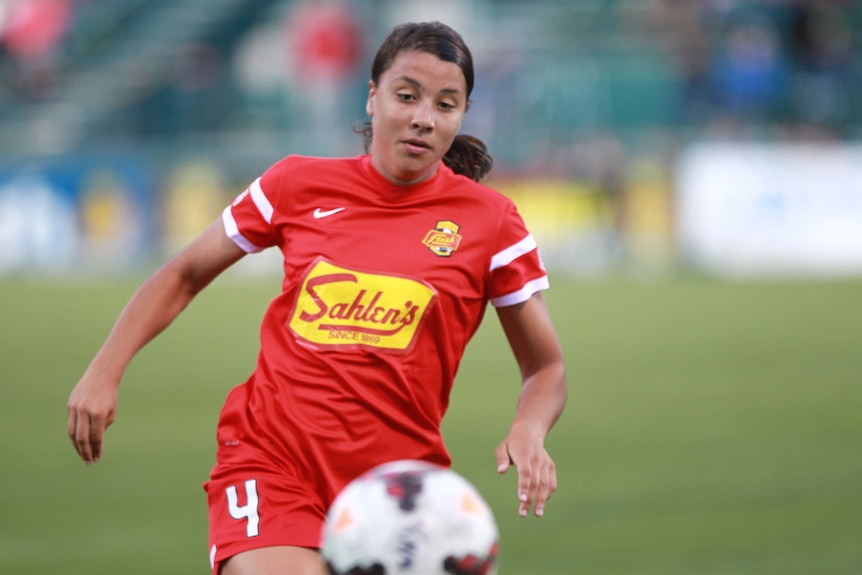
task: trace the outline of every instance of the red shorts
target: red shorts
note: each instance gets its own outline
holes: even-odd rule
[[[219,445],[219,464],[214,468],[210,480],[204,484],[208,497],[210,562],[214,575],[218,575],[219,563],[238,553],[258,548],[285,545],[318,548],[326,513],[326,508],[315,486],[279,467],[266,465],[267,457],[259,448],[244,445],[234,450],[229,446]]]
[[[450,460],[441,439],[435,436],[431,442],[423,436],[391,431],[381,424],[379,433],[365,433],[360,443],[345,431],[343,435],[310,431],[306,421],[283,413],[272,390],[267,389],[255,394],[252,379],[230,391],[220,415],[217,431],[217,463],[204,487],[208,494],[210,559],[216,575],[219,563],[240,552],[271,546],[292,546],[318,548],[328,507],[341,488],[354,478],[377,464],[398,459],[420,459],[447,466]]]

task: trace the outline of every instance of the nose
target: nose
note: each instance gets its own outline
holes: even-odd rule
[[[411,126],[416,129],[424,131],[431,130],[434,128],[434,115],[431,106],[428,104],[423,103],[415,107],[412,119]]]

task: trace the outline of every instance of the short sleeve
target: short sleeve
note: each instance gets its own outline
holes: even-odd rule
[[[249,187],[236,197],[233,202],[223,210],[222,219],[226,234],[242,249],[248,253],[254,253],[277,244],[278,238],[272,225],[274,206],[272,199],[278,191],[284,168],[284,162],[280,162],[268,170],[260,177],[253,181]]]
[[[528,231],[524,222],[512,202],[503,216],[494,254],[491,259],[488,292],[491,303],[496,307],[503,307],[525,302],[535,293],[549,288],[549,280],[539,252],[539,248],[532,234]]]

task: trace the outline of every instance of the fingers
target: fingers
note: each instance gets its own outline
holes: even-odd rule
[[[538,517],[544,516],[545,505],[553,493],[556,489],[556,473],[553,463],[550,463],[550,468],[540,475],[536,490],[534,514]]]
[[[67,428],[67,432],[77,452],[83,461],[88,464],[99,461],[102,453],[103,438],[105,430],[112,420],[111,416],[92,415],[82,410],[75,409],[70,407]]]
[[[98,462],[101,457],[104,433],[107,426],[107,417],[95,417],[91,416],[90,419],[89,434],[88,439],[91,451],[92,458],[92,462]]]
[[[518,467],[518,484],[519,512],[519,516],[526,517],[528,514],[534,500],[536,500],[537,491],[535,481],[535,474],[530,464],[523,464]]]
[[[534,515],[540,517],[544,515],[545,505],[557,487],[555,464],[548,458],[535,458],[527,462],[517,465],[518,473],[519,516],[526,517],[532,506],[534,510]]]
[[[501,474],[506,473],[510,467],[511,461],[505,441],[497,447],[495,451],[495,455],[497,467],[497,472]]]
[[[77,412],[70,407],[68,409],[68,413],[67,434],[71,441],[73,446],[80,455],[77,444],[76,440],[77,420]]]
[[[90,441],[91,429],[91,424],[89,416],[85,413],[76,413],[76,426],[72,438],[79,456],[83,459],[85,463],[89,464],[93,462],[93,452]]]
[[[96,378],[85,375],[72,391],[67,404],[68,419],[67,428],[67,433],[76,451],[83,461],[88,464],[99,461],[102,455],[103,439],[106,430],[112,423],[115,417],[117,401],[116,386],[114,381]]]

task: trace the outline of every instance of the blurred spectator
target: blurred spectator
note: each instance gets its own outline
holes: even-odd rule
[[[364,31],[350,3],[343,0],[305,1],[296,4],[286,21],[285,33],[286,47],[292,63],[292,71],[297,83],[297,96],[301,100],[310,122],[310,147],[322,150],[334,145],[326,134],[336,133],[353,123],[343,102],[346,82],[353,80],[363,54],[362,35]]]
[[[794,115],[800,122],[840,132],[852,115],[851,93],[853,89],[854,42],[851,18],[852,2],[843,0],[820,1],[802,0],[791,5],[789,24],[789,55],[796,71],[796,78],[793,103]]]
[[[227,81],[227,68],[224,56],[219,47],[207,42],[196,42],[182,46],[174,60],[168,97],[169,103],[164,103],[174,112],[170,115],[173,126],[163,126],[164,129],[179,132],[209,130],[218,129],[220,119],[229,114],[233,104],[232,91]],[[163,112],[156,108],[153,112],[154,120]]]
[[[665,47],[676,68],[681,86],[680,119],[682,124],[711,128],[731,126],[736,134],[749,133],[752,128],[769,128],[772,135],[779,137],[841,136],[855,120],[854,102],[851,96],[857,81],[854,70],[856,53],[853,22],[854,0],[787,0],[779,2],[763,0],[653,0],[648,15],[656,41]]]
[[[706,106],[709,98],[708,81],[711,35],[706,23],[703,3],[691,0],[654,0],[648,8],[648,19],[657,42],[665,48],[676,67],[682,89],[679,116],[683,123],[702,121],[707,113]]]
[[[323,84],[328,88],[332,85],[339,85],[350,77],[361,57],[361,30],[349,4],[340,0],[329,0],[322,2],[303,2],[297,5],[288,22],[286,33],[289,51],[294,57],[294,67],[299,77],[312,86]]]
[[[760,123],[775,120],[784,108],[791,77],[789,63],[782,47],[780,32],[767,11],[752,7],[730,15],[719,37],[710,74],[712,94],[719,115],[735,121]]]
[[[50,94],[53,84],[56,65],[56,47],[68,30],[70,24],[71,0],[5,0],[0,3],[0,42],[8,53],[10,83],[27,98],[41,101]]]

